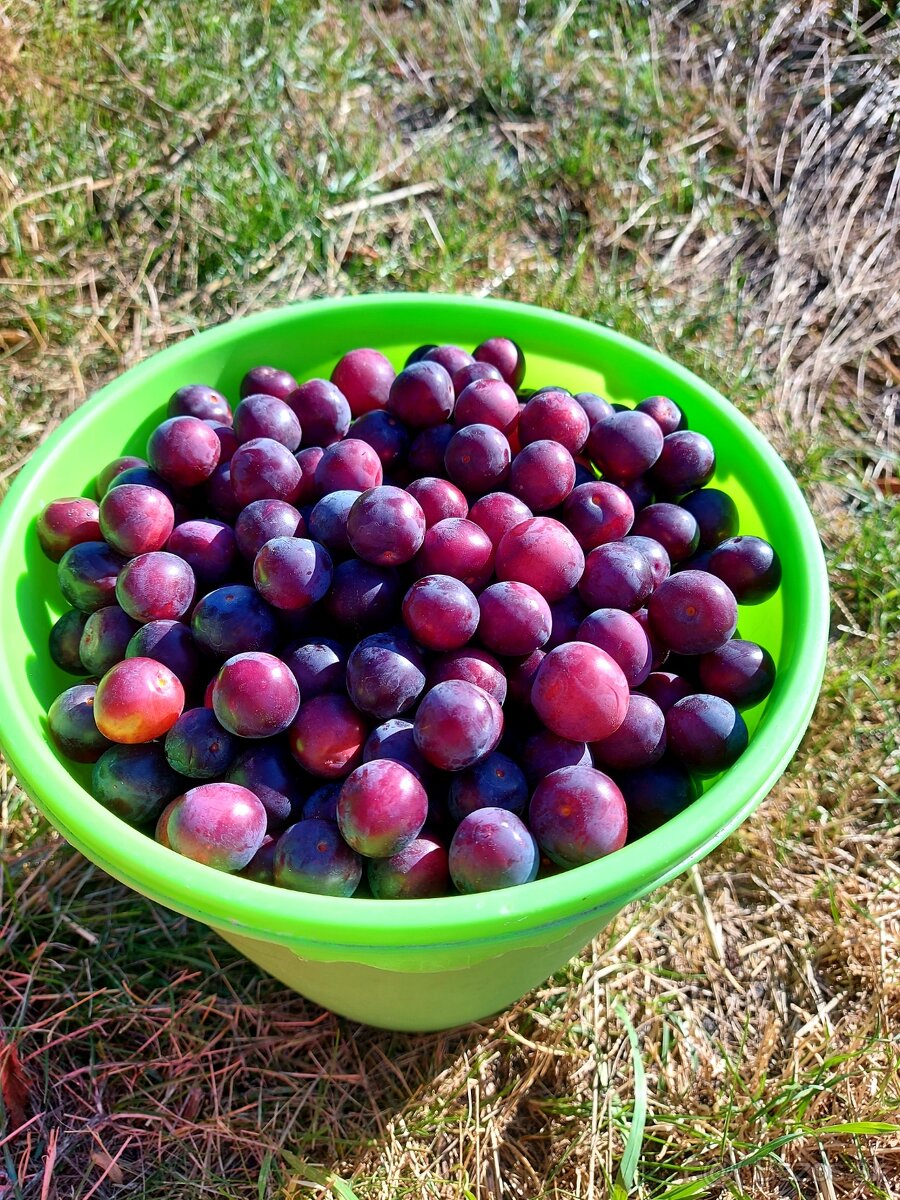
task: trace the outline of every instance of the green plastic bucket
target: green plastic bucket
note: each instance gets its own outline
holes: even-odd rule
[[[304,303],[226,324],[157,354],[111,383],[69,418],[29,460],[0,509],[0,741],[22,787],[70,844],[113,876],[151,899],[206,924],[273,976],[330,1010],[369,1024],[402,1031],[448,1028],[495,1013],[527,993],[587,944],[625,905],[671,879],[710,852],[760,804],[789,762],[812,715],[824,668],[828,622],[828,581],[813,519],[788,471],[761,435],[720,394],[675,362],[610,329],[534,307],[460,296],[389,294]],[[780,552],[784,570],[781,591],[765,604],[740,609],[740,634],[764,643],[776,660],[779,676],[768,701],[746,715],[753,734],[748,750],[695,804],[660,829],[596,863],[520,887],[478,895],[402,902],[322,897],[278,889],[216,872],[163,848],[107,811],[86,792],[87,770],[61,761],[48,740],[45,712],[55,695],[73,680],[54,667],[46,650],[50,627],[63,610],[53,565],[39,551],[34,520],[44,504],[59,495],[90,494],[94,474],[121,452],[144,454],[148,433],[163,415],[169,394],[187,382],[207,382],[235,398],[242,373],[260,361],[286,367],[299,377],[328,376],[339,355],[356,345],[378,346],[399,368],[411,347],[437,339],[471,347],[491,334],[511,336],[526,349],[529,387],[553,382],[626,401],[667,393],[685,409],[691,425],[712,437],[719,458],[715,484],[730,492],[740,509],[741,530],[770,538]]]

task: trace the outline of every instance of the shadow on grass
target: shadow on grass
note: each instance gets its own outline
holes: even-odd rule
[[[56,1130],[54,1181],[60,1194],[80,1194],[98,1180],[97,1141],[116,1159],[124,1180],[155,1195],[162,1184],[196,1183],[200,1171],[208,1194],[280,1196],[289,1179],[306,1177],[303,1164],[323,1165],[348,1179],[353,1167],[393,1138],[391,1124],[411,1101],[448,1072],[434,1117],[453,1090],[466,1094],[469,1061],[485,1031],[480,1025],[421,1035],[394,1033],[360,1025],[326,1012],[262,973],[203,926],[161,908],[116,883],[66,848],[52,862],[10,858],[5,889],[10,900],[30,873],[29,899],[17,905],[7,935],[7,967],[0,976],[0,1004],[7,1035],[16,1042],[31,1085],[27,1116],[41,1115],[8,1143],[16,1157],[30,1137],[32,1165],[15,1195],[25,1200],[40,1194],[43,1157]]]

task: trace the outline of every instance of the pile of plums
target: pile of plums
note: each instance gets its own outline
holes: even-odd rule
[[[766,540],[739,534],[737,509],[726,492],[707,486],[716,468],[713,446],[666,396],[650,396],[632,408],[554,385],[524,391],[525,356],[513,341],[492,336],[471,353],[449,344],[420,346],[398,373],[376,349],[353,349],[340,359],[330,377],[297,382],[287,371],[258,365],[244,375],[236,408],[214,388],[193,383],[175,392],[142,457],[119,457],[99,472],[95,496],[53,500],[39,516],[38,535],[70,608],[52,628],[49,652],[62,670],[89,678],[65,690],[49,708],[49,732],[62,755],[93,764],[92,791],[98,802],[184,856],[264,883],[327,895],[418,898],[507,887],[598,859],[662,824],[697,798],[699,780],[728,768],[748,744],[742,709],[764,700],[775,682],[774,661],[763,647],[735,636],[739,606],[765,601],[780,584],[780,561]]]

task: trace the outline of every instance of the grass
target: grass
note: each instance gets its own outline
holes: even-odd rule
[[[832,574],[834,617],[827,675],[816,716],[791,768],[762,809],[696,871],[630,909],[560,974],[499,1019],[463,1031],[412,1038],[363,1029],[318,1010],[261,975],[201,928],[122,889],[61,844],[2,770],[2,897],[0,1197],[52,1197],[405,1197],[877,1198],[900,1194],[900,1138],[888,1126],[900,1106],[898,678],[897,329],[896,121],[898,38],[885,10],[873,3],[643,5],[536,2],[233,5],[133,0],[0,1],[0,488],[39,441],[100,384],[158,347],[232,315],[309,296],[399,287],[461,290],[538,302],[612,324],[672,354],[720,387],[767,432],[794,470],[815,511]]]

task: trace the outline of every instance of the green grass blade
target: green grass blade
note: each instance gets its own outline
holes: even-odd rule
[[[293,1182],[304,1184],[314,1185],[328,1190],[338,1200],[359,1200],[358,1196],[348,1184],[335,1175],[329,1169],[305,1162],[297,1156],[287,1152],[284,1155],[284,1160],[299,1177]]]
[[[267,1152],[263,1159],[258,1176],[257,1187],[257,1192],[258,1200],[266,1200],[269,1179],[271,1174],[273,1159],[273,1155]]]
[[[637,1034],[630,1019],[621,1002],[617,1000],[614,1005],[615,1011],[626,1031],[631,1047],[634,1076],[634,1103],[630,1128],[612,1192],[612,1200],[624,1200],[633,1189],[643,1141],[647,1112],[647,1083]]]
[[[658,1200],[691,1200],[696,1196],[705,1194],[712,1185],[746,1167],[751,1166],[775,1153],[788,1143],[805,1137],[818,1139],[832,1135],[878,1136],[900,1132],[900,1125],[885,1122],[862,1121],[858,1122],[837,1123],[813,1128],[801,1127],[769,1141],[727,1168],[712,1171],[697,1180],[677,1186],[664,1193]]]
[[[900,1133],[900,1124],[876,1121],[859,1121],[857,1122],[848,1122],[825,1125],[808,1131],[808,1136],[813,1136],[818,1138],[837,1134],[842,1135],[879,1136]]]
[[[328,1185],[336,1196],[341,1200],[358,1200],[357,1194],[353,1190],[347,1183],[333,1175],[329,1175],[328,1180]]]

